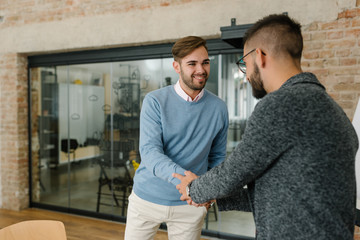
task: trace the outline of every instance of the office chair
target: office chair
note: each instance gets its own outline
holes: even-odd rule
[[[106,141],[99,145],[102,151],[102,155],[97,160],[100,167],[100,175],[98,181],[99,185],[98,185],[96,213],[100,211],[100,205],[111,206],[113,205],[113,203],[105,200],[110,200],[106,196],[113,200],[116,206],[121,208],[121,214],[124,216],[128,201],[128,196],[131,191],[133,183],[133,171],[130,159],[130,153],[134,146],[134,142],[126,140],[127,141],[118,141],[113,143],[113,149],[110,148],[111,142]],[[107,186],[108,190],[107,192],[102,191],[104,186]],[[103,200],[102,202],[102,197],[106,197]]]
[[[217,216],[217,207],[216,203],[211,207],[209,208],[207,214],[205,218],[205,229],[208,229],[209,225],[209,214],[212,213],[214,214],[215,221],[217,221],[218,217]]]
[[[0,230],[0,239],[3,240],[67,240],[65,228],[63,223],[59,221],[47,220],[30,220],[28,221],[23,221],[6,227]]]
[[[61,151],[67,154],[73,154],[73,160],[75,163],[76,159],[75,152],[79,145],[76,139],[62,139],[61,142]]]

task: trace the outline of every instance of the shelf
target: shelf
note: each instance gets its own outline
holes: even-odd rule
[[[45,130],[47,129],[43,130],[43,133],[46,134],[50,134],[57,133],[55,131],[51,130]]]
[[[53,145],[48,145],[43,148],[44,151],[49,150],[55,149],[55,146]]]
[[[57,165],[59,157],[58,154],[58,130],[57,132],[58,124],[58,118],[57,114],[58,110],[57,108],[58,104],[58,85],[57,81],[56,68],[50,70],[41,70],[41,109],[40,122],[39,124],[42,129],[40,129],[40,141],[41,139],[40,148],[40,155],[42,159],[44,159],[50,163]]]

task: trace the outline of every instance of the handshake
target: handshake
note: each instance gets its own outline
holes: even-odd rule
[[[185,176],[177,173],[173,173],[172,176],[179,179],[182,182],[176,186],[176,187],[181,195],[182,195],[180,199],[180,200],[185,201],[187,201],[188,204],[191,205],[198,207],[203,206],[207,208],[205,209],[209,209],[216,201],[217,200],[212,200],[208,202],[204,203],[197,203],[193,202],[187,191],[187,187],[191,182],[197,178],[198,178],[198,176],[190,171],[185,171]]]

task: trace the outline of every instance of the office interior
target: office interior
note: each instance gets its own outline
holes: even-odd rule
[[[100,6],[97,1],[15,1],[4,1],[0,5],[0,31],[3,41],[0,47],[0,69],[2,102],[1,107],[3,115],[19,115],[8,119],[3,118],[1,123],[2,137],[0,141],[2,158],[0,206],[5,209],[19,210],[30,207],[46,209],[121,222],[125,222],[127,197],[130,192],[133,174],[141,159],[138,152],[138,123],[142,100],[146,93],[176,82],[178,78],[171,68],[171,44],[175,39],[192,34],[202,36],[208,40],[211,63],[211,76],[206,87],[225,101],[228,107],[230,119],[227,152],[231,151],[241,139],[247,120],[256,103],[251,94],[251,86],[236,68],[235,62],[242,56],[242,35],[251,23],[270,13],[286,13],[300,21],[304,31],[304,70],[314,72],[324,84],[332,97],[341,105],[351,120],[355,111],[352,96],[358,96],[358,62],[350,67],[352,57],[358,58],[359,40],[353,40],[352,35],[358,37],[359,0],[316,0],[309,3],[294,1],[290,4],[284,0],[272,1],[203,0],[187,1],[103,1]],[[205,219],[202,234],[226,239],[254,239],[255,229],[252,214],[241,212],[219,212],[215,205]],[[5,96],[7,92],[14,92],[14,98],[26,98],[26,90],[28,94],[25,104],[12,105]],[[9,154],[7,150],[11,144],[16,145],[15,154]],[[346,87],[335,89],[333,81],[338,81]],[[4,179],[13,179],[9,172],[22,179],[9,182]],[[338,31],[344,31],[342,36],[334,35]],[[324,55],[314,58],[318,51]],[[355,83],[350,82],[351,77],[355,78]],[[348,46],[354,41],[356,46]],[[354,35],[344,34],[353,31]],[[8,126],[13,127],[10,132]]]
[[[89,59],[84,58],[81,63],[74,60],[74,64],[51,64],[50,60],[43,64],[40,56],[30,59],[29,74],[31,89],[31,137],[32,141],[31,152],[32,169],[31,174],[31,205],[37,207],[77,213],[85,215],[125,222],[128,199],[132,186],[132,178],[141,159],[139,152],[139,117],[143,98],[149,92],[166,86],[175,84],[178,80],[178,75],[172,67],[173,58],[169,53],[171,44],[167,46],[169,50],[166,56],[147,58],[140,54],[135,61],[125,56],[118,62],[106,57],[108,53],[104,52],[102,62],[92,62],[88,63]],[[246,121],[258,101],[252,96],[251,86],[244,76],[238,69],[235,63],[242,55],[241,51],[220,40],[210,43],[209,51],[210,65],[210,75],[205,88],[226,101],[229,113],[229,123],[227,147],[227,153],[231,152],[239,142],[246,126]],[[204,222],[203,234],[212,236],[255,237],[255,226],[251,213],[231,211],[227,212],[219,212],[215,204],[208,212]],[[73,55],[65,57],[71,61]],[[55,54],[52,59],[59,59]]]

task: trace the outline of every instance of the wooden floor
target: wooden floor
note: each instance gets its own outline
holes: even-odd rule
[[[13,211],[0,209],[0,229],[15,223],[27,220],[58,220],[64,223],[68,240],[119,240],[124,239],[125,224],[104,220],[79,216],[51,211],[31,208],[20,211]],[[167,240],[167,236],[166,232],[158,231],[155,240]],[[202,240],[206,240],[203,237]]]

